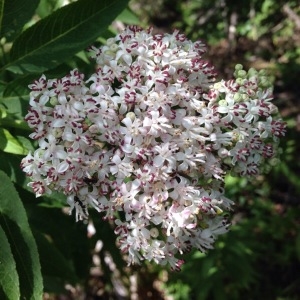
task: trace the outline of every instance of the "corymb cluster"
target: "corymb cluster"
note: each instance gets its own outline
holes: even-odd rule
[[[114,224],[119,247],[125,253],[129,264],[138,263],[147,260],[179,270],[183,262],[180,255],[194,248],[204,251],[211,248],[217,236],[228,231],[229,225],[224,212],[230,210],[233,202],[224,196],[224,178],[227,173],[239,176],[256,176],[276,160],[279,138],[285,134],[285,124],[276,117],[277,109],[272,103],[272,89],[270,81],[263,71],[258,72],[253,69],[245,71],[241,65],[237,65],[234,72],[234,79],[217,81],[214,67],[202,57],[206,47],[200,42],[192,42],[176,30],[171,34],[152,34],[151,30],[143,30],[133,25],[115,37],[108,39],[105,45],[99,48],[91,47],[90,51],[97,64],[96,72],[86,79],[76,68],[63,78],[48,79],[43,75],[30,86],[30,107],[26,120],[34,132],[29,136],[38,142],[38,148],[23,159],[21,165],[23,171],[32,179],[29,184],[37,196],[56,191],[64,193],[77,220],[87,219],[90,206],[96,209],[102,218]]]

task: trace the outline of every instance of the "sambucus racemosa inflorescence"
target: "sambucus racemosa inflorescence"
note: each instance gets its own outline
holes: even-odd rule
[[[223,180],[227,173],[243,176],[259,175],[262,165],[275,158],[279,138],[285,134],[285,124],[272,116],[277,114],[277,109],[272,103],[272,87],[263,71],[258,72],[252,69],[247,72],[238,64],[232,80],[215,82],[216,74],[214,68],[202,58],[206,47],[200,42],[192,42],[177,31],[172,34],[152,34],[151,30],[145,31],[135,26],[131,26],[114,38],[110,38],[104,46],[90,50],[97,63],[97,71],[87,79],[76,69],[66,76],[58,79],[48,79],[43,75],[30,86],[30,108],[25,120],[34,131],[29,137],[38,141],[39,147],[34,153],[29,153],[22,161],[21,167],[32,180],[29,184],[38,196],[55,191],[64,192],[71,209],[75,211],[77,220],[87,219],[89,205],[104,215],[104,219],[114,220],[119,247],[127,254],[128,263],[139,263],[143,260],[153,261],[159,264],[167,264],[178,271],[183,262],[178,256],[194,247],[202,251],[212,248],[216,237],[226,232],[229,225],[222,212],[231,209],[232,202],[224,196]]]

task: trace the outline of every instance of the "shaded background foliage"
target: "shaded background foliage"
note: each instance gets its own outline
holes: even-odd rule
[[[97,6],[95,0],[78,0],[61,10],[64,1],[52,0],[30,1],[2,1],[4,5],[1,33],[1,44],[0,161],[1,179],[10,181],[14,184],[0,194],[0,237],[6,237],[6,243],[1,246],[1,253],[12,253],[7,262],[14,261],[17,266],[21,262],[15,256],[14,239],[8,235],[7,219],[13,209],[2,199],[16,201],[24,206],[28,221],[29,240],[35,243],[38,251],[44,288],[44,299],[248,299],[300,299],[300,138],[300,6],[298,1],[268,0],[249,0],[241,1],[219,0],[157,0],[131,0],[126,10],[127,1],[101,1],[103,6]],[[27,138],[30,132],[23,120],[28,104],[28,85],[44,71],[48,77],[64,76],[72,68],[76,67],[87,74],[93,73],[93,67],[83,49],[93,42],[98,45],[127,24],[138,24],[144,27],[153,26],[155,32],[170,32],[177,27],[192,40],[202,39],[208,46],[207,58],[215,65],[221,79],[231,77],[235,64],[240,63],[247,67],[266,68],[274,79],[274,100],[288,126],[288,132],[281,144],[281,162],[266,174],[252,180],[230,177],[226,178],[227,196],[236,202],[235,209],[231,217],[233,225],[231,231],[216,242],[215,249],[205,254],[194,251],[185,257],[186,263],[180,273],[172,273],[160,267],[149,264],[127,267],[116,245],[113,230],[110,224],[103,222],[97,213],[91,211],[91,224],[78,223],[65,212],[65,198],[61,195],[53,195],[36,199],[26,186],[27,180],[18,167],[23,154],[35,147]],[[30,66],[31,58],[23,59],[30,51],[39,48],[29,40],[34,33],[42,46],[47,39],[53,40],[53,45],[44,52],[40,52],[36,62]],[[34,289],[41,294],[40,278],[32,282],[33,288],[26,289],[23,282],[19,285],[21,295],[30,295]],[[9,281],[2,280],[0,268],[0,299],[18,299],[8,295]],[[62,37],[56,45],[52,36],[42,35],[47,31],[36,26],[39,19],[44,20],[43,26],[53,29],[53,34]],[[58,29],[53,24],[65,17],[65,12],[73,16],[73,21],[61,22]],[[77,35],[75,23],[80,23],[90,34]],[[60,55],[51,62],[43,54],[51,50]],[[21,15],[17,22],[9,22],[11,15]],[[68,25],[75,33],[75,37],[66,35]],[[89,21],[84,19],[84,12],[95,17]],[[22,280],[22,274],[14,272],[15,278]],[[96,21],[105,14],[108,21]],[[20,3],[29,5],[25,13]],[[93,5],[103,11],[97,15]],[[27,241],[20,238],[19,243],[28,245]],[[33,256],[34,250],[24,254]],[[9,193],[14,188],[19,194]],[[112,27],[108,25],[116,18]],[[4,256],[0,254],[1,262]]]

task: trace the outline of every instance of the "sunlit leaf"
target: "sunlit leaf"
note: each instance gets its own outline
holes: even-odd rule
[[[120,21],[126,24],[140,25],[140,21],[139,18],[129,9],[127,8],[116,18]]]
[[[0,129],[0,150],[1,150],[8,153],[24,155],[28,152],[26,148],[24,148],[16,138],[14,138],[8,130],[1,128]]]
[[[41,20],[21,34],[15,41],[11,50],[11,62],[5,67],[17,73],[30,72],[41,72],[45,70],[53,68],[74,54],[90,45],[110,24],[120,13],[127,5],[128,0],[79,0],[56,11],[46,18]]]

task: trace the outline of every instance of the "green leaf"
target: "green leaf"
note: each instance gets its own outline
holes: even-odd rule
[[[29,106],[29,95],[30,91],[28,85],[36,79],[41,75],[32,74],[28,74],[30,75],[20,77],[16,79],[11,81],[5,85],[3,93],[0,99],[0,103],[2,103],[6,109],[7,117],[12,118],[16,121],[22,122],[23,130],[30,128],[26,125],[24,126],[25,122],[24,121],[24,116],[27,114]],[[6,124],[1,127],[9,126]],[[20,126],[17,128],[22,128]]]
[[[53,278],[60,282],[62,287],[67,283],[72,283],[72,284],[76,283],[77,279],[75,272],[70,263],[62,254],[57,248],[53,242],[48,239],[40,232],[34,230],[34,235],[39,251],[40,259],[42,270],[43,278],[47,277],[48,279]],[[45,281],[45,288],[47,288],[47,285]]]
[[[74,54],[90,45],[110,24],[127,5],[128,0],[80,0],[69,5],[62,7],[23,32],[15,41],[11,50],[11,59],[9,64],[4,67],[16,73],[33,72],[42,72],[48,69],[55,67]]]
[[[12,136],[8,130],[1,128],[0,129],[0,150],[1,150],[8,153],[24,155],[28,153],[27,149],[23,147],[17,139]]]
[[[43,289],[41,272],[37,247],[30,228],[28,222],[25,210],[16,190],[8,177],[4,172],[0,171],[0,227],[4,233],[10,245],[12,255],[14,259],[19,278],[21,298],[8,298],[11,299],[42,299],[42,295]],[[5,280],[2,278],[1,282],[5,281],[6,289],[8,284],[13,285],[9,278]],[[4,285],[1,289],[4,290]],[[1,243],[2,248],[3,243]]]
[[[23,76],[15,79],[6,84],[3,94],[3,100],[1,101],[11,101],[12,99],[19,98],[29,100],[29,96],[30,90],[27,86],[32,83],[35,79],[37,79],[42,75],[38,74],[28,74],[30,75]]]
[[[18,155],[11,154],[2,152],[0,150],[0,159],[1,163],[0,166],[0,170],[4,171],[9,177],[12,182],[16,183],[21,186],[25,189],[32,191],[33,190],[29,187],[27,185],[29,181],[29,176],[28,178],[22,170],[21,171],[20,165],[22,157]]]
[[[39,0],[0,0],[0,37],[6,37],[10,40],[20,32],[27,21],[29,21],[33,15],[39,3]]]
[[[120,21],[126,24],[139,25],[140,23],[140,21],[138,17],[128,8],[127,8],[116,18]]]
[[[1,245],[0,258],[0,285],[2,288],[4,295],[0,293],[1,299],[5,298],[10,299],[20,299],[19,279],[16,268],[16,264],[14,259],[12,253],[8,240],[5,233],[0,226],[0,241]]]
[[[51,241],[55,247],[63,256],[66,259],[70,262],[70,266],[78,278],[82,280],[86,279],[89,273],[91,264],[91,249],[89,246],[89,239],[87,235],[87,226],[81,222],[75,222],[75,217],[63,213],[61,208],[57,209],[58,208],[41,207],[40,205],[36,205],[36,200],[32,194],[32,197],[27,197],[27,203],[24,203],[31,226],[51,239]],[[48,275],[53,278],[54,273]],[[25,190],[20,193],[27,193]]]
[[[40,3],[38,7],[36,12],[37,14],[40,18],[44,18],[49,15],[55,10],[63,6],[65,0],[54,0],[56,1],[50,0],[40,0]]]

